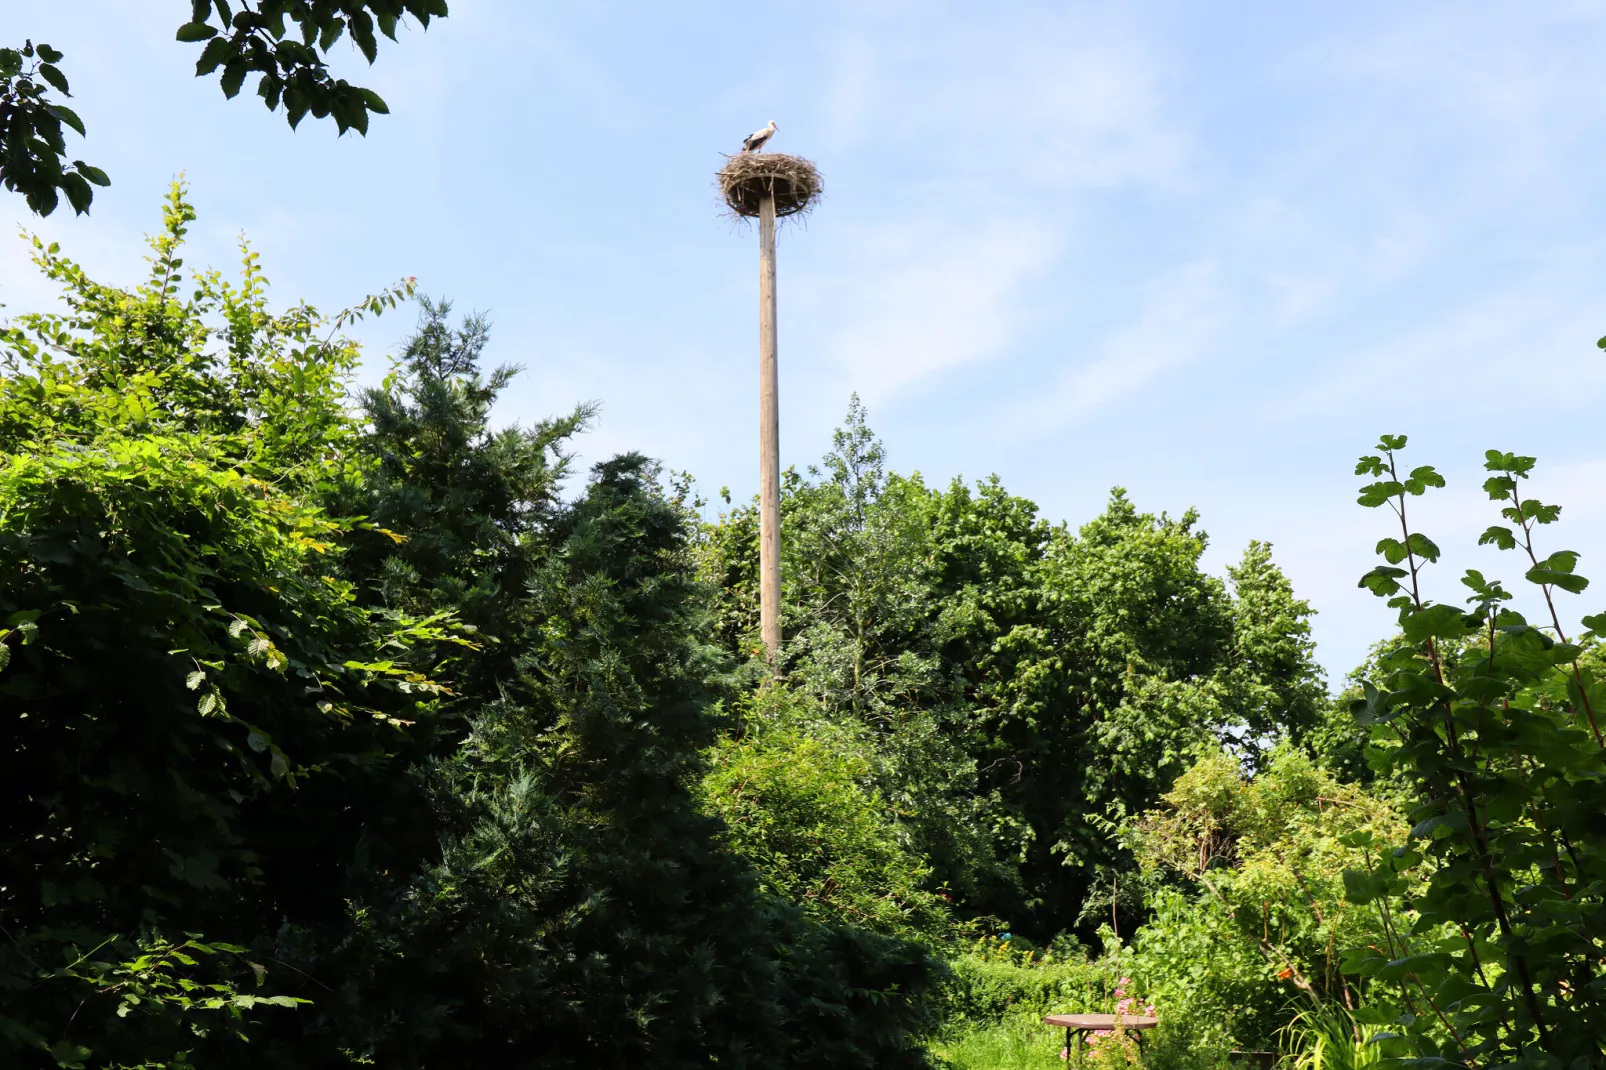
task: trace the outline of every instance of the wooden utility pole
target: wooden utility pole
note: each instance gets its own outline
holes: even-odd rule
[[[772,672],[779,674],[782,639],[780,620],[781,573],[780,556],[780,490],[776,246],[777,218],[795,217],[808,211],[823,189],[819,173],[813,163],[801,157],[759,151],[757,146],[727,158],[717,177],[726,205],[736,218],[760,220],[760,470],[759,505],[760,533],[759,559],[760,637]]]
[[[778,354],[775,244],[776,210],[774,194],[767,191],[761,199],[759,216],[760,242],[760,569],[761,636],[772,669],[779,669],[781,640],[780,613],[781,576],[780,559]]]

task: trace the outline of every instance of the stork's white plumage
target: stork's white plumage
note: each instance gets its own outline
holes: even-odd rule
[[[777,129],[776,123],[771,119],[767,125],[744,139],[742,152],[759,152],[774,135]]]

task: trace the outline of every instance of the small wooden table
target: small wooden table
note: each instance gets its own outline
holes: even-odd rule
[[[1141,1049],[1142,1031],[1154,1028],[1158,1023],[1157,1018],[1134,1015],[1093,1014],[1059,1014],[1045,1016],[1043,1021],[1052,1027],[1066,1028],[1066,1057],[1068,1062],[1071,1055],[1071,1039],[1073,1032],[1077,1038],[1077,1050],[1080,1051],[1085,1035],[1099,1031],[1113,1031],[1118,1020],[1123,1030],[1131,1030]]]

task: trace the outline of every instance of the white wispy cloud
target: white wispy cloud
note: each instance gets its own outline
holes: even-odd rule
[[[1113,329],[1093,347],[1092,359],[1065,366],[1051,386],[1018,406],[1010,413],[1007,425],[1033,435],[1055,430],[1141,391],[1166,374],[1195,361],[1215,343],[1227,322],[1224,292],[1216,265],[1201,261],[1164,273],[1148,287],[1148,296],[1136,318]]]
[[[845,183],[831,190],[824,210],[848,222],[817,263],[831,265],[804,282],[802,306],[822,349],[866,397],[884,398],[921,384],[936,373],[993,358],[1021,342],[1046,313],[1034,288],[1055,269],[1087,208],[1080,193],[1123,185],[1174,186],[1184,173],[1185,142],[1166,115],[1160,56],[1146,37],[1120,20],[1097,19],[1084,10],[1005,9],[989,20],[913,17],[905,5],[879,4],[856,11],[826,46],[820,123],[836,172],[885,176],[872,184]]]
[[[823,282],[811,305],[830,309],[830,326],[824,330],[824,349],[854,387],[868,398],[882,398],[936,372],[993,356],[1014,343],[1030,317],[1021,293],[1027,283],[1053,261],[1059,242],[1027,221],[997,217],[966,226],[927,218],[858,229],[849,247],[838,252],[854,269]]]

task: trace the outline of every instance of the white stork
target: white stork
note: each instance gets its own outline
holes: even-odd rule
[[[774,135],[777,129],[777,124],[771,119],[767,125],[744,139],[742,152],[760,152]]]

